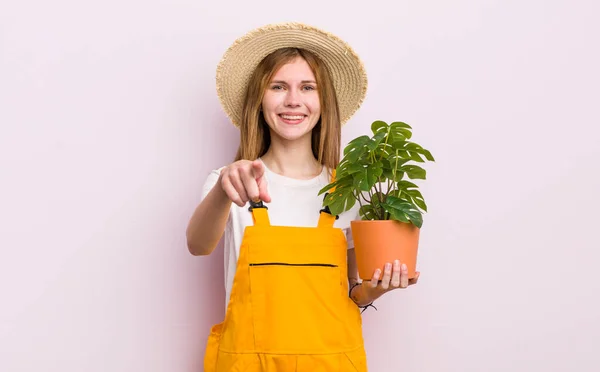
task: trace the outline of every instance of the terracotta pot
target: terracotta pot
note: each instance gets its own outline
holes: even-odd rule
[[[357,263],[360,278],[364,280],[370,280],[377,268],[381,269],[383,274],[384,267],[387,262],[393,263],[397,258],[402,263],[406,264],[409,272],[409,278],[414,278],[415,275],[420,229],[412,224],[391,220],[361,220],[359,221],[351,221],[351,226],[355,249]]]

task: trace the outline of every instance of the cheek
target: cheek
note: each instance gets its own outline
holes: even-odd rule
[[[305,101],[305,105],[307,106],[311,113],[311,114],[315,114],[320,115],[321,113],[321,104],[319,101],[319,97],[316,93],[313,97],[311,97]]]
[[[263,97],[262,106],[263,112],[267,115],[272,115],[276,108],[277,108],[278,104],[276,97],[272,95],[267,94]]]
[[[309,102],[309,107],[312,114],[319,115],[320,115],[321,110],[319,98],[317,96],[315,99],[311,100],[310,104]]]

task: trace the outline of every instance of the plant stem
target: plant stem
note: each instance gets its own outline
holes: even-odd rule
[[[389,194],[393,192],[394,188],[393,185],[395,184],[388,179],[387,190],[385,197],[386,201],[389,195]],[[388,220],[390,217],[390,213],[388,212],[384,212],[384,219]]]
[[[387,136],[386,134],[384,145],[384,149],[385,149],[388,142],[389,136],[392,128],[388,127]],[[382,153],[380,157],[379,161],[381,161],[385,152],[382,149]]]
[[[359,213],[360,215],[360,209],[361,211],[363,206],[361,201],[360,199],[360,196],[362,193],[361,194],[359,189],[359,197],[355,197],[357,196],[353,194],[356,199],[358,202],[360,206]]]

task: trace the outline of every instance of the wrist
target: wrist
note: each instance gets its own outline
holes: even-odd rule
[[[356,306],[362,307],[366,306],[370,304],[375,300],[370,297],[369,293],[365,290],[365,286],[361,283],[357,283],[350,289],[350,296],[353,301],[358,305]]]
[[[212,191],[215,193],[218,199],[221,203],[227,203],[231,202],[231,200],[228,195],[223,186],[223,173],[222,171]]]

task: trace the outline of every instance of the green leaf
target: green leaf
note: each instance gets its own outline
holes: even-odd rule
[[[368,191],[374,186],[378,179],[383,173],[383,162],[376,162],[365,167],[359,172],[353,174],[354,180],[354,187],[362,191]]]
[[[411,203],[407,201],[391,195],[389,195],[386,200],[384,204],[391,208],[401,210],[412,207]]]
[[[408,142],[407,147],[408,150],[414,151],[425,156],[429,161],[435,161],[433,157],[429,151],[425,149],[421,146],[417,144],[412,142]]]
[[[424,162],[424,161],[418,153],[413,151],[409,151],[409,156],[411,160],[419,162]]]
[[[354,139],[348,143],[347,147],[350,147],[356,145],[365,145],[370,139],[370,137],[366,135],[362,135]]]
[[[390,124],[390,128],[389,130],[394,140],[398,139],[410,139],[412,136],[411,126],[405,123],[401,122],[394,122]]]
[[[410,155],[412,156],[416,155],[420,160],[416,160],[424,163],[424,161],[420,156],[415,154],[420,154],[424,156],[427,160],[431,161],[435,161],[433,157],[430,152],[419,145],[415,143],[411,142],[407,142],[404,148],[408,150],[414,155]]]
[[[401,190],[406,190],[419,187],[417,185],[409,181],[403,180],[405,181],[402,181],[398,182],[398,188]]]
[[[330,210],[333,215],[338,215],[342,213],[351,209],[355,205],[356,201],[353,191],[353,187],[346,187],[337,189],[326,197],[323,204],[325,206],[329,206]]]
[[[394,180],[394,173],[392,167],[392,166],[388,160],[384,158],[380,161],[383,163],[383,171],[382,176],[386,179],[382,181],[392,180],[397,181],[401,180],[403,175],[402,172],[397,171],[395,177],[398,179]]]
[[[344,188],[352,185],[353,181],[353,177],[351,175],[347,175],[337,179],[332,183],[329,184],[325,186],[320,190],[319,189],[318,195],[320,195],[330,191],[333,187],[340,188]]]
[[[430,151],[425,149],[422,149],[421,152],[425,157],[428,161],[432,161],[434,162],[435,160]]]
[[[329,191],[335,186],[337,181],[333,183],[331,183],[325,186],[320,190],[319,189],[318,195],[321,195]]]
[[[408,223],[410,221],[408,217],[402,210],[396,209],[395,209],[384,203],[382,206],[384,207],[386,211],[390,214],[390,218],[388,219],[395,220],[396,220]]]
[[[417,206],[406,200],[395,197],[390,195],[383,204],[386,209],[391,215],[392,219],[397,220],[404,222],[408,222],[409,221],[419,228],[422,227],[423,222],[422,215],[420,211]]]
[[[383,163],[380,161],[370,164],[367,168],[369,175],[377,178],[381,176],[382,175],[383,167]]]
[[[412,223],[419,228],[421,228],[423,224],[423,219],[422,215],[419,211],[415,209],[415,210],[409,212],[405,212],[405,214]]]
[[[402,128],[401,129],[413,130],[412,129],[412,128],[409,124],[402,122],[396,121],[398,122],[393,122],[390,124],[390,128],[394,130]]]
[[[426,171],[422,168],[418,166],[414,165],[405,165],[400,168],[401,171],[406,173],[407,177],[411,179],[421,179],[425,180],[426,178]]]
[[[347,169],[347,173],[351,175],[359,172],[363,172],[363,171],[365,168],[365,166],[360,164],[355,163],[350,165],[349,165]]]
[[[416,190],[409,190],[405,192],[409,195],[409,196],[412,202],[424,211],[427,212],[427,205],[420,191]]]
[[[397,149],[396,148],[395,153],[399,158],[400,158],[404,160],[411,160],[409,155],[408,151]]]
[[[419,153],[422,148],[418,145],[403,139],[395,139],[392,144],[396,152],[400,157],[404,159],[413,160],[419,162],[424,162]]]
[[[389,127],[387,123],[383,121],[379,120],[372,122],[371,129],[374,135],[378,133],[381,132],[387,133]]]
[[[400,171],[396,171],[395,173],[395,175],[393,170],[389,168],[384,168],[383,172],[383,176],[387,179],[391,180],[395,182],[402,180],[405,174],[404,173]]]
[[[378,147],[382,140],[386,137],[387,133],[388,132],[378,132],[378,133],[373,136],[373,137],[367,145],[370,151],[373,151],[378,148]]]
[[[365,135],[358,137],[350,142],[344,149],[344,158],[351,162],[354,162],[360,158],[367,150],[367,145],[371,142],[371,138]]]
[[[398,190],[397,190],[396,194],[399,198],[408,200],[413,203],[424,211],[427,212],[427,206],[423,197],[420,191],[416,189],[418,187],[413,183],[405,180],[397,183]]]
[[[348,171],[348,168],[354,163],[344,158],[338,165],[336,168],[336,177],[338,178],[342,178],[342,177],[347,175]]]
[[[369,204],[364,204],[359,210],[359,214],[362,220],[377,220],[379,219],[373,206]]]
[[[407,223],[411,223],[410,219],[404,212],[396,210],[392,210],[392,211],[390,214],[391,220],[395,220]]]
[[[395,153],[393,153],[386,159],[389,163],[392,170],[403,172],[405,172],[400,169],[410,160],[406,159],[399,155]]]
[[[386,143],[382,141],[378,146],[373,152],[373,153],[377,159],[387,159],[394,150],[391,144],[386,144]]]

